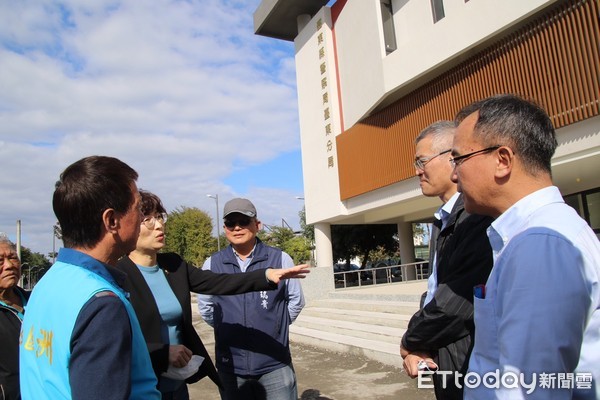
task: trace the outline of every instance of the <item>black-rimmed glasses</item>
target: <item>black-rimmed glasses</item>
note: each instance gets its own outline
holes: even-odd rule
[[[435,155],[428,157],[424,157],[415,159],[414,164],[415,168],[422,170],[424,169],[426,164],[437,157],[450,152],[452,150],[450,149],[441,152]]]
[[[160,221],[163,226],[166,222],[168,217],[166,213],[161,213],[151,216],[146,216],[143,218],[142,223],[145,227],[149,229],[153,229],[155,226],[157,221]]]
[[[454,169],[455,168],[460,165],[465,161],[470,158],[478,154],[481,154],[497,150],[499,148],[503,146],[501,145],[497,145],[486,148],[463,155],[456,157],[451,157],[449,161]]]

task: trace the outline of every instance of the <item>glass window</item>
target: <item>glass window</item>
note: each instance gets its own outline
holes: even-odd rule
[[[566,196],[564,198],[565,203],[569,205],[574,208],[581,217],[584,218],[585,216],[582,199],[582,196],[578,193]]]
[[[595,191],[597,192],[589,193],[584,195],[587,212],[589,217],[588,221],[593,230],[597,233],[600,233],[600,191]]]
[[[444,9],[443,4],[443,0],[430,0],[431,2],[433,17],[434,23],[438,22],[440,20],[445,17]]]
[[[393,18],[393,14],[391,0],[380,0],[383,29],[383,34],[386,54],[390,54],[392,52],[397,49],[396,39],[395,34],[395,30]]]

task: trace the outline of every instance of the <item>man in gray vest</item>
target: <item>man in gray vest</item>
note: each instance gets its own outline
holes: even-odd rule
[[[305,304],[300,284],[296,279],[280,283],[277,289],[231,296],[216,296],[198,295],[198,301],[201,317],[215,329],[215,361],[223,386],[220,390],[222,400],[256,400],[263,399],[298,400],[297,385],[289,348],[289,326],[299,314]],[[293,267],[294,263],[290,256],[278,249],[265,245],[256,237],[261,225],[254,205],[247,199],[235,198],[225,204],[223,213],[225,234],[231,245],[211,256],[203,265],[203,269],[221,273],[243,273],[260,269]]]
[[[404,360],[404,367],[408,375],[414,378],[419,374],[419,363],[430,369],[438,369],[442,373],[432,375],[437,399],[462,399],[462,379],[455,380],[454,372],[465,374],[467,367],[473,334],[473,287],[485,283],[492,267],[492,253],[486,234],[491,218],[468,214],[464,209],[462,196],[457,190],[457,185],[451,181],[452,167],[449,160],[456,125],[449,121],[439,121],[426,128],[416,138],[415,166],[422,192],[426,196],[438,196],[444,203],[435,214],[430,243],[430,264],[431,270],[427,293],[421,309],[411,319],[401,342],[401,354]]]

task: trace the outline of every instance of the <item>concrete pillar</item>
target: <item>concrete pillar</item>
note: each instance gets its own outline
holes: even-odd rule
[[[334,263],[333,260],[332,246],[331,233],[331,228],[330,224],[326,223],[318,223],[314,225],[315,231],[316,260],[316,267],[332,267]]]
[[[415,253],[413,237],[412,223],[403,221],[402,221],[397,224],[398,232],[400,256],[402,264],[410,263],[415,261]],[[403,268],[402,272],[403,274],[403,280],[416,280],[416,270],[413,268]]]
[[[315,227],[316,268],[311,269],[311,272],[307,278],[301,282],[305,298],[308,304],[312,300],[317,300],[329,297],[329,292],[333,291],[335,287],[333,276],[333,258],[331,236],[331,228],[329,223],[316,223]]]

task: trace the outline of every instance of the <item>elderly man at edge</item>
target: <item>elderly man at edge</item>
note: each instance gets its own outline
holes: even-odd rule
[[[19,381],[19,335],[25,310],[30,293],[17,285],[21,276],[21,264],[17,254],[16,246],[12,243],[4,233],[0,233],[0,353],[0,399],[7,400],[20,400]]]

